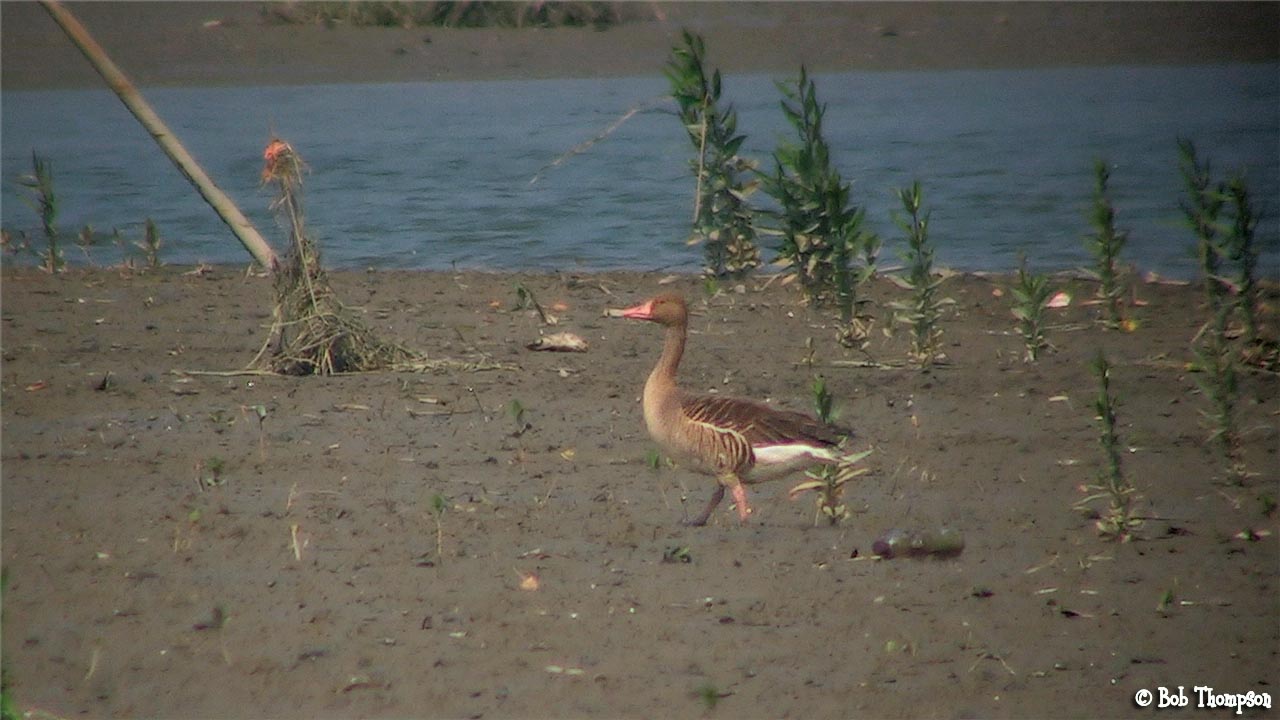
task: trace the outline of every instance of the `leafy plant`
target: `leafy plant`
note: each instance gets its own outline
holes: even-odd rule
[[[1224,195],[1222,186],[1213,187],[1210,165],[1207,161],[1201,164],[1196,155],[1194,144],[1188,139],[1179,139],[1180,167],[1187,193],[1187,201],[1181,205],[1184,214],[1197,239],[1197,255],[1205,280],[1206,301],[1211,311],[1224,301],[1228,289],[1221,276],[1221,268],[1224,252],[1218,241],[1218,218],[1224,204]]]
[[[850,202],[850,184],[843,181],[830,159],[830,149],[823,135],[822,122],[826,107],[818,102],[815,85],[803,65],[794,86],[779,83],[778,87],[785,97],[781,104],[783,112],[798,134],[798,143],[782,143],[774,153],[775,173],[765,177],[764,190],[781,205],[777,214],[782,240],[778,255],[799,282],[807,302],[814,306],[831,302],[839,308],[843,327],[842,341],[849,342],[865,336],[865,328],[852,329],[857,308],[857,285],[873,274],[880,241],[874,234],[863,228],[864,211]],[[859,250],[863,252],[866,264],[860,271],[855,266]]]
[[[205,471],[200,478],[200,486],[203,491],[204,487],[214,487],[223,485],[226,481],[223,475],[225,468],[225,461],[220,457],[216,456],[212,456],[205,460],[202,464]]]
[[[1110,380],[1111,367],[1100,350],[1091,366],[1092,373],[1099,379],[1099,393],[1094,403],[1100,430],[1099,443],[1103,451],[1105,466],[1099,474],[1099,484],[1083,487],[1086,491],[1092,493],[1078,503],[1077,508],[1087,509],[1090,503],[1099,499],[1109,499],[1109,504],[1106,512],[1091,511],[1097,519],[1096,526],[1101,535],[1123,541],[1131,539],[1132,530],[1141,524],[1141,520],[1132,516],[1131,508],[1134,489],[1122,472],[1121,463],[1121,444],[1116,431],[1115,401],[1111,395]]]
[[[92,264],[93,260],[90,251],[91,248],[98,243],[98,237],[92,225],[85,224],[74,239],[75,244],[79,247],[84,256],[87,263]]]
[[[516,297],[516,303],[514,309],[519,310],[533,310],[544,324],[550,325],[554,325],[558,324],[558,319],[555,315],[548,313],[536,298],[533,292],[522,283],[517,283],[515,287]]]
[[[869,469],[856,467],[857,463],[869,455],[871,450],[842,457],[835,464],[825,464],[815,471],[806,472],[807,479],[790,489],[789,496],[793,499],[806,492],[814,492],[816,507],[814,523],[818,523],[820,518],[825,516],[831,525],[837,524],[849,516],[848,508],[842,500],[844,486],[853,479],[867,473]],[[834,398],[828,389],[824,377],[816,376],[811,386],[815,412],[822,422],[829,424],[835,422]]]
[[[159,257],[161,247],[163,243],[153,220],[148,217],[145,222],[145,227],[143,239],[134,243],[135,247],[141,250],[147,267],[153,269],[159,268],[162,264]]]
[[[811,391],[816,415],[824,424],[830,424],[834,422],[833,407],[834,397],[827,388],[824,377],[819,375],[814,377],[811,387]]]
[[[890,307],[895,310],[895,321],[909,327],[912,341],[909,357],[924,369],[935,363],[939,352],[942,332],[938,325],[942,307],[953,301],[937,296],[942,279],[933,277],[932,263],[934,251],[929,242],[928,233],[929,213],[922,211],[922,192],[918,180],[910,187],[896,191],[906,215],[894,214],[895,221],[906,233],[907,248],[903,255],[907,266],[907,277],[900,282],[912,292],[910,300],[891,303]]]
[[[1218,307],[1210,321],[1210,326],[1195,349],[1198,364],[1204,372],[1196,378],[1196,383],[1209,401],[1210,408],[1202,412],[1210,427],[1209,442],[1219,450],[1229,472],[1237,482],[1242,481],[1246,473],[1241,456],[1241,444],[1236,421],[1236,409],[1238,394],[1238,378],[1235,359],[1237,355],[1226,338],[1225,327],[1230,305],[1223,304]]]
[[[806,472],[807,480],[801,482],[789,489],[789,497],[793,500],[805,492],[815,492],[815,526],[824,515],[831,525],[836,525],[851,514],[842,499],[844,487],[848,482],[869,472],[869,468],[856,465],[872,453],[871,449],[842,457],[834,464],[824,464],[816,471]]]
[[[1245,477],[1235,414],[1238,392],[1236,368],[1236,351],[1228,337],[1230,320],[1238,305],[1225,274],[1225,263],[1248,253],[1253,217],[1246,192],[1234,200],[1236,220],[1224,233],[1219,218],[1232,193],[1225,184],[1213,184],[1209,162],[1200,163],[1190,140],[1180,139],[1181,172],[1188,195],[1182,209],[1189,225],[1197,237],[1197,254],[1204,279],[1206,303],[1210,318],[1193,341],[1198,364],[1205,373],[1195,381],[1210,403],[1210,410],[1202,411],[1210,426],[1210,442],[1219,450],[1230,474],[1239,482]],[[1244,191],[1243,186],[1237,186],[1237,192]]]
[[[1195,345],[1196,362],[1203,373],[1196,377],[1196,383],[1209,402],[1210,408],[1202,412],[1210,427],[1209,441],[1218,449],[1231,475],[1238,481],[1243,481],[1245,470],[1241,457],[1241,444],[1236,423],[1236,409],[1238,394],[1238,379],[1236,367],[1236,352],[1228,337],[1229,319],[1235,306],[1224,297],[1218,295],[1216,304],[1210,308],[1211,316]],[[1215,282],[1206,278],[1207,283]]]
[[[30,191],[30,197],[25,199],[40,217],[42,230],[46,244],[46,251],[36,253],[41,259],[43,268],[50,272],[60,272],[65,266],[63,255],[59,247],[59,232],[56,226],[58,211],[58,200],[55,192],[52,165],[33,151],[32,156],[33,170],[31,174],[20,177],[18,183]]]
[[[1042,274],[1036,275],[1028,272],[1025,255],[1020,254],[1017,284],[1010,288],[1015,301],[1012,313],[1018,321],[1018,329],[1023,339],[1025,348],[1024,362],[1034,362],[1038,359],[1039,351],[1049,346],[1044,334],[1045,326],[1045,314],[1052,292],[1048,277]]]
[[[696,150],[696,158],[690,162],[697,179],[691,244],[703,243],[706,265],[703,273],[715,277],[742,277],[761,264],[752,209],[747,199],[758,183],[743,179],[743,174],[755,167],[754,162],[737,155],[746,136],[737,134],[737,115],[731,104],[721,106],[721,74],[715,69],[708,80],[705,64],[705,46],[702,38],[685,30],[682,34],[683,45],[675,47],[664,71],[671,85],[679,116]]]
[[[1235,283],[1237,291],[1237,302],[1243,326],[1243,337],[1246,353],[1259,354],[1259,350],[1265,352],[1267,348],[1260,347],[1264,340],[1259,331],[1259,317],[1261,310],[1260,290],[1256,276],[1258,260],[1258,250],[1255,244],[1255,234],[1258,222],[1258,218],[1253,208],[1247,185],[1243,177],[1237,175],[1227,182],[1225,190],[1231,211],[1232,221],[1225,240],[1227,258],[1236,266]]]
[[[1103,327],[1114,330],[1122,326],[1121,305],[1125,289],[1121,281],[1121,270],[1119,266],[1119,255],[1127,240],[1127,233],[1118,231],[1115,226],[1115,210],[1109,198],[1107,185],[1110,173],[1105,162],[1099,159],[1095,164],[1095,183],[1090,220],[1095,229],[1094,233],[1086,238],[1086,248],[1094,255],[1095,263],[1092,273],[1100,282],[1098,296],[1104,303],[1106,314]]]

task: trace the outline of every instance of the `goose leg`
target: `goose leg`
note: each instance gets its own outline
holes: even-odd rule
[[[700,515],[693,519],[686,522],[687,525],[694,526],[704,526],[711,514],[721,501],[725,493],[725,485],[718,485],[716,489],[713,493],[708,503]]]
[[[745,489],[741,483],[737,483],[733,485],[732,493],[741,522],[745,524],[751,512],[752,512],[748,504]]]

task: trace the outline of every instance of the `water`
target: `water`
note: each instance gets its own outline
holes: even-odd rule
[[[561,154],[599,133],[630,108],[666,94],[664,78],[635,78],[273,87],[210,87],[145,90],[146,97],[208,172],[274,244],[284,237],[267,209],[271,193],[258,186],[262,150],[273,131],[292,143],[312,168],[304,185],[307,218],[331,268],[648,269],[697,270],[702,250],[685,245],[692,208],[691,146],[668,104],[655,102],[596,145],[529,180]],[[885,244],[885,261],[895,263],[903,241],[889,214],[898,206],[892,190],[921,180],[939,263],[963,270],[1010,270],[1023,249],[1036,270],[1070,269],[1091,263],[1084,247],[1095,157],[1109,161],[1119,226],[1131,235],[1123,256],[1143,269],[1185,279],[1196,275],[1192,236],[1183,224],[1176,138],[1191,138],[1219,176],[1242,170],[1262,211],[1263,273],[1275,277],[1280,266],[1280,64],[1185,67],[847,73],[815,75],[819,98],[828,105],[824,128],[836,163]],[[14,179],[30,171],[32,150],[52,161],[64,233],[91,223],[102,235],[117,227],[129,239],[140,238],[146,217],[154,219],[165,241],[161,258],[170,263],[248,263],[248,255],[109,90],[2,92],[2,226],[36,234],[37,220]],[[727,76],[724,96],[739,110],[739,130],[749,135],[743,153],[766,160],[778,141],[790,138],[772,76]],[[93,249],[95,263],[115,262],[119,253],[109,246]],[[67,258],[82,262],[80,250],[68,247]]]

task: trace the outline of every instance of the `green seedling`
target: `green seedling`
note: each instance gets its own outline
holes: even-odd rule
[[[816,349],[813,336],[807,336],[805,342],[805,355],[801,358],[800,363],[809,369],[812,370],[816,362]]]
[[[86,263],[93,264],[93,258],[90,249],[98,243],[98,237],[92,225],[85,224],[74,239],[76,246],[79,247],[85,258]]]
[[[792,500],[806,492],[814,492],[816,505],[815,525],[824,515],[832,526],[849,517],[848,507],[842,502],[844,486],[851,480],[866,473],[869,469],[854,467],[857,463],[870,454],[870,450],[842,457],[837,464],[824,464],[818,469],[806,473],[807,480],[796,485],[788,492]],[[834,409],[834,397],[829,391],[823,377],[816,376],[811,386],[815,413],[822,422],[831,424],[838,418]]]
[[[516,299],[516,306],[512,309],[521,310],[531,310],[535,311],[543,323],[549,325],[553,325],[557,324],[558,320],[555,316],[548,314],[537,300],[533,292],[526,287],[521,283],[517,283],[515,287]]]
[[[32,156],[33,172],[18,179],[18,184],[30,190],[30,195],[26,200],[39,216],[46,245],[46,250],[36,253],[41,260],[41,267],[52,273],[60,272],[66,265],[59,245],[60,235],[56,225],[59,207],[54,185],[52,164],[34,152]]]
[[[845,485],[856,478],[869,472],[868,468],[855,466],[872,453],[871,449],[842,457],[836,464],[824,464],[819,470],[806,472],[807,480],[800,482],[789,490],[789,497],[793,500],[805,492],[815,492],[815,513],[814,524],[818,524],[822,517],[826,517],[830,525],[835,525],[849,517],[850,513],[842,498]]]
[[[827,107],[819,103],[814,82],[803,65],[795,85],[777,84],[785,97],[781,105],[784,114],[796,131],[798,142],[781,144],[774,154],[775,172],[764,179],[764,189],[781,206],[776,215],[782,242],[778,250],[779,260],[798,281],[807,303],[813,306],[831,303],[838,307],[843,329],[841,341],[852,345],[865,337],[867,328],[860,324],[856,332],[852,331],[858,307],[858,285],[875,273],[875,261],[880,245],[878,237],[863,227],[864,211],[850,201],[851,185],[842,179],[830,156],[830,149],[823,135],[822,121]],[[863,268],[856,267],[859,251],[863,256]]]
[[[447,504],[444,496],[436,492],[431,499],[431,505],[436,527],[437,557],[439,561],[443,562],[443,516],[445,512]]]
[[[1278,505],[1275,495],[1269,493],[1265,493],[1257,498],[1261,507],[1260,511],[1262,515],[1269,517],[1273,516],[1276,512]]]
[[[1012,312],[1018,322],[1018,329],[1023,339],[1025,348],[1024,362],[1035,362],[1038,358],[1040,350],[1049,347],[1045,334],[1045,312],[1052,293],[1047,275],[1034,275],[1027,271],[1025,255],[1020,254],[1017,283],[1010,289],[1015,301]]]
[[[1126,289],[1122,282],[1119,256],[1127,240],[1127,233],[1118,231],[1115,226],[1115,211],[1108,194],[1108,182],[1110,173],[1105,162],[1099,159],[1095,164],[1095,183],[1090,220],[1095,229],[1094,233],[1086,238],[1086,247],[1094,257],[1095,263],[1091,272],[1101,283],[1097,294],[1104,304],[1106,315],[1103,326],[1109,329],[1119,329],[1122,323],[1121,305]]]
[[[265,425],[265,421],[268,415],[268,411],[265,405],[260,404],[249,406],[242,406],[242,412],[251,412],[257,421],[260,457],[262,460],[266,460]]]
[[[721,698],[728,695],[721,692],[713,683],[707,682],[698,687],[696,691],[699,698],[703,704],[706,712],[713,712]]]
[[[161,267],[160,254],[160,249],[163,244],[155,224],[150,217],[145,220],[145,226],[143,239],[133,244],[142,251],[146,268],[155,269]]]
[[[709,299],[716,297],[721,291],[720,284],[717,277],[707,274],[702,279],[702,287],[704,296]]]
[[[661,455],[658,450],[652,448],[646,452],[645,459],[645,465],[655,472],[660,469],[661,459]]]
[[[929,214],[922,209],[922,192],[918,181],[909,188],[900,189],[896,192],[906,214],[894,214],[895,221],[906,234],[907,249],[903,252],[907,268],[907,277],[900,282],[911,292],[910,300],[890,303],[895,312],[895,321],[908,327],[911,334],[911,347],[908,353],[909,358],[923,369],[928,368],[937,360],[941,344],[942,331],[939,325],[942,307],[954,302],[948,298],[939,298],[938,291],[943,279],[933,277],[933,248],[929,241],[928,230]]]
[[[682,546],[670,546],[664,552],[662,561],[666,563],[680,563],[687,564],[692,562],[692,556],[689,548]]]
[[[225,467],[225,461],[221,458],[217,456],[212,456],[203,462],[203,471],[200,477],[199,484],[202,490],[206,487],[215,487],[223,485],[226,481],[223,475]],[[196,519],[198,519],[198,511],[192,511],[197,513]]]
[[[1211,170],[1207,160],[1202,165],[1190,140],[1180,140],[1181,169],[1188,198],[1182,206],[1187,222],[1197,237],[1197,255],[1204,281],[1206,303],[1209,319],[1193,342],[1198,365],[1205,372],[1195,380],[1211,407],[1202,412],[1210,428],[1210,441],[1218,449],[1229,474],[1237,483],[1242,482],[1247,473],[1242,460],[1236,413],[1239,390],[1236,364],[1237,352],[1229,336],[1232,317],[1238,306],[1227,277],[1228,264],[1234,260],[1248,272],[1253,260],[1246,259],[1254,222],[1246,191],[1241,185],[1234,191],[1242,195],[1234,199],[1227,185],[1213,183]],[[1219,219],[1229,201],[1233,203],[1236,221],[1225,229]]]
[[[233,426],[236,422],[236,418],[234,413],[221,408],[217,408],[209,412],[208,417],[209,421],[220,427],[215,431],[222,432],[222,426],[229,427]]]
[[[1197,157],[1194,145],[1190,140],[1179,139],[1180,167],[1188,199],[1181,206],[1187,222],[1197,239],[1196,251],[1205,280],[1206,303],[1211,313],[1220,303],[1225,302],[1229,290],[1222,277],[1221,268],[1223,261],[1224,251],[1219,241],[1219,217],[1225,203],[1224,189],[1221,185],[1213,186],[1210,164],[1206,161],[1202,165]]]
[[[1141,525],[1141,520],[1133,516],[1131,508],[1134,489],[1122,472],[1121,463],[1121,443],[1116,430],[1115,401],[1111,394],[1110,377],[1111,367],[1100,350],[1090,368],[1099,381],[1099,393],[1093,405],[1100,430],[1099,443],[1103,451],[1105,465],[1099,476],[1099,484],[1084,486],[1085,491],[1092,493],[1077,504],[1077,508],[1089,512],[1097,517],[1096,528],[1101,535],[1124,542],[1131,540],[1133,530]],[[1089,504],[1100,499],[1110,500],[1107,509],[1100,513],[1089,508]]]
[[[1280,370],[1280,344],[1274,334],[1274,324],[1270,335],[1264,334],[1261,319],[1267,312],[1263,305],[1261,287],[1257,279],[1259,251],[1255,240],[1258,218],[1246,184],[1242,176],[1238,175],[1227,182],[1225,189],[1231,222],[1225,241],[1227,258],[1234,268],[1233,278],[1237,310],[1242,325],[1240,355],[1245,364],[1272,371]]]
[[[1237,426],[1236,414],[1239,391],[1235,351],[1227,337],[1227,319],[1232,309],[1229,303],[1221,303],[1215,310],[1206,331],[1195,348],[1198,365],[1204,372],[1196,377],[1196,383],[1209,402],[1209,409],[1201,411],[1209,427],[1209,441],[1219,452],[1230,476],[1240,484],[1247,474],[1241,455],[1242,446]]]
[[[508,415],[512,420],[516,428],[513,435],[518,437],[532,428],[532,424],[526,420],[526,409],[518,399],[512,399],[508,404],[506,409]]]
[[[811,391],[815,414],[824,424],[831,424],[837,419],[834,413],[834,397],[826,386],[825,378],[819,375],[814,377],[811,386]]]
[[[1238,306],[1243,325],[1243,338],[1246,348],[1253,348],[1261,338],[1259,332],[1259,316],[1261,312],[1260,290],[1256,276],[1259,255],[1255,240],[1258,219],[1251,200],[1246,182],[1242,176],[1238,175],[1229,180],[1225,188],[1232,219],[1226,238],[1227,256],[1236,266],[1235,284],[1237,289]]]
[[[755,163],[737,154],[746,137],[737,133],[737,115],[731,104],[721,105],[721,75],[717,69],[707,76],[704,41],[700,36],[682,31],[682,46],[675,47],[664,70],[677,105],[677,114],[697,154],[690,164],[697,180],[694,201],[693,230],[689,243],[703,245],[706,264],[703,273],[708,276],[741,278],[761,264],[752,209],[747,199],[757,186],[756,181],[744,179],[744,173],[754,170]]]

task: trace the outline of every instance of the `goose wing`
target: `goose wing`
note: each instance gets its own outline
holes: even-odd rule
[[[806,414],[778,409],[756,402],[739,398],[714,395],[685,395],[681,401],[682,412],[688,420],[700,426],[714,428],[716,432],[739,437],[753,448],[800,443],[832,447],[852,433],[825,424]]]

